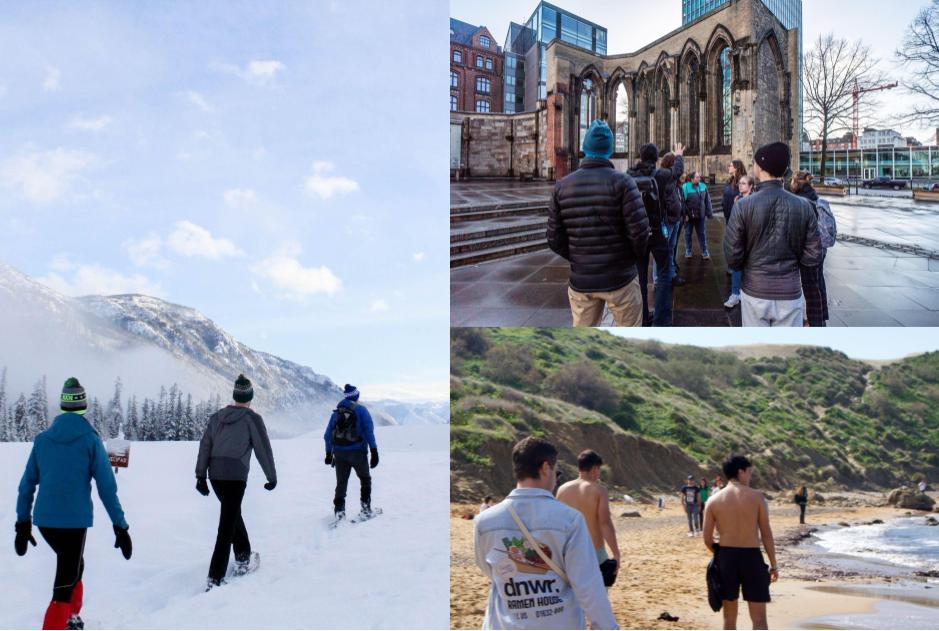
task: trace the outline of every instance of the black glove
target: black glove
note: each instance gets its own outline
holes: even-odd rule
[[[370,463],[370,468],[374,469],[378,466],[379,462],[379,455],[377,449],[370,449],[370,456],[371,454]]]
[[[210,493],[206,479],[207,478],[201,477],[197,478],[197,482],[196,487],[197,491],[204,496],[208,496]]]
[[[29,543],[36,547],[37,543],[31,532],[32,525],[30,519],[22,522],[16,522],[15,527],[15,550],[18,556],[25,556]]]
[[[114,524],[113,529],[116,536],[114,547],[120,549],[125,559],[128,560],[132,557],[132,542],[127,528],[122,528]]]
[[[271,491],[275,488],[277,484],[276,480],[272,481],[270,481],[264,484],[264,488],[269,491]]]
[[[325,464],[328,465],[332,465],[333,461],[333,455],[331,452],[326,454],[325,459]]]

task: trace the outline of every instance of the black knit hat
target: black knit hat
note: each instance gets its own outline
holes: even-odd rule
[[[659,151],[656,145],[651,143],[642,146],[640,153],[640,161],[645,162],[650,162],[655,163],[659,157]]]
[[[85,412],[87,408],[86,391],[76,378],[70,377],[64,383],[60,399],[60,409],[65,412],[72,412],[81,414]]]
[[[245,403],[250,402],[253,398],[253,389],[251,381],[242,374],[240,374],[234,383],[233,398],[237,403]]]
[[[359,390],[353,385],[349,384],[345,384],[343,393],[345,398],[353,401],[357,401],[360,395]]]
[[[756,152],[754,157],[755,161],[761,168],[772,176],[778,178],[783,176],[790,165],[791,157],[790,147],[786,144],[781,142],[775,142],[760,147]]]

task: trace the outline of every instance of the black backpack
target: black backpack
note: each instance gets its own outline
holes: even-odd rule
[[[352,445],[362,441],[357,428],[357,416],[355,412],[355,403],[352,407],[338,406],[334,412],[336,415],[336,420],[333,432],[332,439],[333,445],[346,446]]]
[[[664,220],[665,213],[664,208],[664,198],[660,191],[654,175],[647,176],[632,172],[631,174],[641,194],[643,203],[650,225],[650,230],[654,233],[660,230]]]

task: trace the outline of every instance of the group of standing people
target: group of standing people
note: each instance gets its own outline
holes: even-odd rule
[[[53,595],[44,617],[42,629],[84,629],[80,614],[83,606],[84,547],[88,528],[93,526],[91,487],[92,479],[113,526],[116,547],[128,561],[133,551],[128,523],[118,497],[115,477],[104,442],[84,416],[87,409],[87,393],[74,376],[65,381],[60,397],[60,413],[47,430],[36,435],[18,490],[14,547],[19,556],[25,555],[30,545],[38,545],[31,531],[34,524],[57,556]],[[278,484],[274,456],[262,416],[250,408],[254,393],[252,382],[241,374],[234,382],[233,403],[212,414],[201,440],[195,470],[197,491],[204,496],[210,495],[209,484],[220,502],[219,524],[208,574],[206,592],[225,583],[227,576],[240,576],[257,567],[260,557],[252,548],[242,514],[242,503],[246,490],[252,452],[260,464],[266,478],[265,489],[272,492]],[[341,401],[331,415],[325,432],[326,464],[335,467],[337,483],[332,505],[338,520],[344,518],[347,485],[352,469],[360,479],[362,514],[371,514],[371,480],[369,469],[378,466],[378,453],[370,413],[359,401],[359,389],[347,384]],[[236,561],[229,575],[229,561],[233,550]]]
[[[686,284],[678,265],[679,235],[684,228],[684,259],[693,259],[695,234],[703,261],[711,260],[705,223],[714,216],[710,194],[700,172],[686,173],[681,143],[662,155],[654,143],[642,146],[639,163],[625,172],[617,171],[612,163],[613,135],[606,122],[594,121],[585,134],[582,150],[585,156],[577,170],[557,182],[549,206],[547,241],[550,248],[571,263],[568,295],[574,326],[599,326],[607,308],[616,326],[672,326],[672,288]],[[799,171],[784,183],[783,177],[790,172],[791,154],[787,144],[779,142],[760,147],[753,156],[754,175],[748,175],[742,160],[731,161],[722,200],[725,223],[723,246],[731,281],[730,294],[723,305],[730,310],[740,305],[742,326],[824,326],[828,318],[827,294],[823,272],[825,250],[835,244],[836,228],[831,208],[814,191],[811,173]],[[650,261],[654,280],[654,310],[649,309],[648,282]]]
[[[517,486],[501,503],[493,504],[488,496],[474,522],[474,549],[477,566],[491,583],[483,629],[587,629],[612,629],[618,628],[608,594],[623,566],[607,489],[600,482],[603,460],[597,452],[588,449],[577,456],[578,477],[558,487],[558,448],[544,438],[526,437],[513,446],[512,461]],[[691,475],[682,495],[698,506],[693,522],[689,513],[689,528],[702,532],[705,545],[714,555],[708,577],[709,588],[723,608],[725,628],[735,628],[740,594],[748,603],[754,628],[766,628],[766,603],[770,601],[769,584],[778,578],[774,543],[765,496],[749,486],[753,471],[749,460],[742,456],[732,456],[722,465],[727,484],[718,476],[712,488],[704,478],[698,486]],[[764,563],[761,545],[771,563]]]

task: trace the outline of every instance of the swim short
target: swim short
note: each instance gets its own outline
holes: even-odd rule
[[[767,603],[771,601],[769,589],[770,584],[769,567],[764,561],[760,548],[737,548],[720,546],[717,556],[717,563],[720,577],[722,601],[734,601],[738,600],[742,588],[743,599],[748,602]]]

